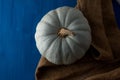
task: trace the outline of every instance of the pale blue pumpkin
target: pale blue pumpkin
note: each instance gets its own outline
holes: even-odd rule
[[[90,27],[87,20],[82,13],[82,12],[77,9],[64,6],[66,7],[61,7],[51,11],[46,14],[41,20],[38,24],[36,29],[35,38],[37,47],[41,54],[43,56],[49,61],[55,64],[59,64],[57,65],[64,64],[70,64],[74,62],[83,57],[90,46],[91,42],[91,32]]]

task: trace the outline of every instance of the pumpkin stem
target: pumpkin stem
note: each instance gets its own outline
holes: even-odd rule
[[[59,36],[63,38],[67,37],[68,36],[74,36],[74,33],[71,31],[67,29],[63,28],[61,28],[58,33]]]

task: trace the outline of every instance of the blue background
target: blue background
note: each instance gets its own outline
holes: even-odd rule
[[[34,80],[35,70],[39,60],[40,59],[40,55],[36,47],[34,37],[36,26],[39,20],[49,11],[58,7],[67,5],[68,6],[73,6],[73,8],[76,4],[76,0],[0,0],[0,80]]]
[[[112,0],[113,2],[113,6],[115,14],[116,20],[119,28],[120,30],[120,4],[117,3],[116,0]]]
[[[73,8],[76,4],[76,0],[0,0],[0,80],[34,80],[35,70],[37,65],[40,58],[40,55],[36,47],[34,37],[36,26],[40,19],[49,11],[58,7],[66,5],[69,6],[73,6]],[[116,18],[119,25],[120,25],[120,19],[119,21],[120,15],[117,13],[120,13],[120,9],[118,4],[115,2],[113,2],[114,6],[115,6],[114,10],[116,11]]]

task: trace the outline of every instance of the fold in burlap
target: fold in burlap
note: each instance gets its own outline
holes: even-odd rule
[[[43,57],[40,60],[38,66],[36,70],[36,80],[120,80],[120,30],[119,32],[115,19],[112,4],[112,0],[78,0],[76,7],[78,9],[82,11],[84,15],[88,20],[89,23],[91,27],[92,33],[92,43],[90,47],[85,56],[81,59],[72,64],[68,65],[56,65],[51,63]]]

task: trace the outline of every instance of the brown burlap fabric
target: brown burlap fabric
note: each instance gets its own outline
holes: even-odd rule
[[[91,27],[92,33],[92,42],[91,46],[84,57],[76,62],[72,64],[68,65],[57,65],[53,64],[48,61],[43,57],[40,60],[38,66],[36,70],[36,80],[120,80],[120,32],[118,28],[115,20],[114,13],[112,5],[112,0],[78,0],[76,7],[78,9],[82,11],[85,16],[88,20]]]

